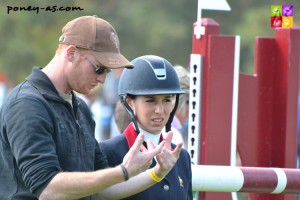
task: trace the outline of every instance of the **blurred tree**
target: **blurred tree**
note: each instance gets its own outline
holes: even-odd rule
[[[166,58],[173,63],[183,64],[183,65],[187,66],[189,62],[189,55],[191,51],[192,33],[192,24],[196,17],[196,12],[190,12],[195,9],[197,5],[195,1],[182,1],[166,0],[162,1],[158,0],[152,0],[150,5],[148,1],[130,0],[122,0],[120,3],[115,12],[117,21],[115,23],[117,28],[120,32],[121,48],[127,48],[124,52],[130,59],[145,54],[155,54]],[[124,9],[125,6],[128,9]]]
[[[107,20],[116,28],[120,41],[122,53],[130,60],[138,56],[146,54],[156,54],[164,57],[174,64],[178,64],[188,66],[192,45],[192,30],[193,24],[197,19],[197,0],[188,0],[184,1],[174,0],[153,0],[149,1],[131,0],[53,0],[49,1],[43,0],[24,0],[20,1],[8,0],[0,0],[0,33],[1,37],[0,54],[0,71],[4,71],[16,84],[22,81],[30,72],[33,66],[44,66],[52,57],[55,52],[58,43],[58,39],[61,33],[61,29],[68,20],[84,15],[97,15]],[[203,11],[202,17],[212,18],[221,25],[221,34],[241,35],[241,71],[248,72],[252,72],[253,68],[253,53],[254,41],[256,36],[273,36],[273,29],[270,28],[270,4],[281,4],[285,3],[294,5],[294,23],[300,24],[300,9],[295,9],[300,7],[300,2],[295,0],[270,0],[266,1],[256,0],[249,1],[245,0],[227,0],[233,11],[228,12],[222,11]],[[52,6],[63,6],[68,7],[79,6],[85,10],[73,11],[47,12],[42,10],[38,13],[31,11],[23,11],[7,13],[7,6],[43,7]]]
[[[270,26],[270,15],[267,11],[266,13],[267,6],[257,8],[253,9],[253,8],[249,9],[247,13],[243,16],[243,21],[244,23],[239,26],[236,26],[234,29],[236,33],[238,33],[244,37],[242,37],[241,46],[241,53],[242,51],[241,61],[242,71],[245,72],[249,73],[253,73],[254,60],[254,56],[255,38],[259,36],[261,37],[268,36],[270,37],[273,36],[274,31]],[[267,28],[266,26],[267,23]]]

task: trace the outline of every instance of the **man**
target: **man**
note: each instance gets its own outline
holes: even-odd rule
[[[91,117],[89,109],[85,103],[75,95],[73,91],[87,95],[98,83],[104,84],[106,73],[113,69],[125,67],[132,68],[132,64],[120,53],[118,37],[114,29],[108,22],[95,16],[84,16],[75,19],[66,24],[62,31],[62,35],[59,40],[60,44],[53,59],[42,69],[36,67],[25,81],[12,90],[1,108],[0,115],[0,199],[20,199],[24,200],[39,199],[95,199],[120,199],[142,191],[156,183],[148,169],[155,155],[158,163],[154,168],[154,173],[159,177],[163,178],[171,169],[177,161],[181,148],[181,144],[174,150],[169,149],[172,133],[168,135],[166,141],[158,146],[148,142],[148,150],[142,145],[144,138],[143,134],[139,135],[133,147],[124,158],[123,163],[113,168],[108,168],[107,159],[100,149],[94,137],[95,124]]]

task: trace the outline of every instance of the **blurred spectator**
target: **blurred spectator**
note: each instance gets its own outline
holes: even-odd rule
[[[114,69],[107,75],[106,79],[105,84],[96,87],[89,95],[81,96],[89,106],[93,115],[96,124],[95,131],[95,136],[98,142],[111,138],[112,137],[111,133],[116,135],[120,133],[114,122],[114,118],[113,117],[119,97],[118,96],[118,88],[117,88],[120,76],[122,72],[122,69]],[[122,113],[121,111],[116,113]],[[125,112],[126,116],[128,114]]]
[[[124,131],[131,121],[129,114],[126,111],[121,101],[118,101],[115,110],[113,118],[112,116],[111,127],[111,132],[110,136],[113,137],[120,134],[124,132]]]
[[[185,93],[179,96],[179,102],[177,110],[172,123],[172,127],[176,128],[182,135],[183,140],[184,142],[184,146],[187,147],[188,139],[188,125],[189,105],[189,99],[190,77],[189,72],[185,67],[178,65],[174,66],[174,67],[179,78],[181,88]]]
[[[89,107],[91,111],[93,118],[96,124],[95,125],[95,137],[97,140],[98,141],[105,140],[103,139],[107,137],[104,137],[102,133],[103,133],[101,121],[101,118],[103,114],[105,111],[102,106],[102,95],[103,85],[98,84],[95,88],[94,87],[88,95],[86,95],[78,94],[78,96],[84,100]]]
[[[121,74],[123,69],[121,68],[119,69],[112,70],[112,72],[107,75],[105,84],[103,86],[103,92],[101,98],[102,98],[101,103],[101,110],[100,121],[102,132],[103,140],[111,138],[111,122],[115,111],[116,105],[119,99],[118,92],[118,85]]]

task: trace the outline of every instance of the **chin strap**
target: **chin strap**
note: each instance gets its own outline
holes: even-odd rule
[[[168,120],[168,122],[167,122],[165,127],[166,131],[167,132],[171,130],[171,126],[174,116],[175,116],[179,101],[179,94],[176,94],[176,97],[175,104],[174,108],[170,114],[170,116]]]
[[[127,95],[122,95],[120,99],[121,99],[121,101],[123,104],[127,112],[130,116],[131,120],[133,123],[134,129],[137,134],[141,133],[140,132],[139,128],[138,127],[137,121],[132,109],[131,108],[127,103],[126,100]]]

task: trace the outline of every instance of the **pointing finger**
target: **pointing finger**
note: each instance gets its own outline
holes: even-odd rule
[[[141,150],[141,146],[144,146],[142,145],[144,140],[144,135],[143,133],[139,133],[131,149],[135,151],[137,151]]]
[[[173,152],[171,153],[174,155],[178,158],[182,148],[183,144],[184,143],[181,143],[177,144],[177,145]]]
[[[173,133],[174,132],[170,131],[166,134],[165,143],[165,147],[170,150],[171,150],[171,142],[173,138]]]

